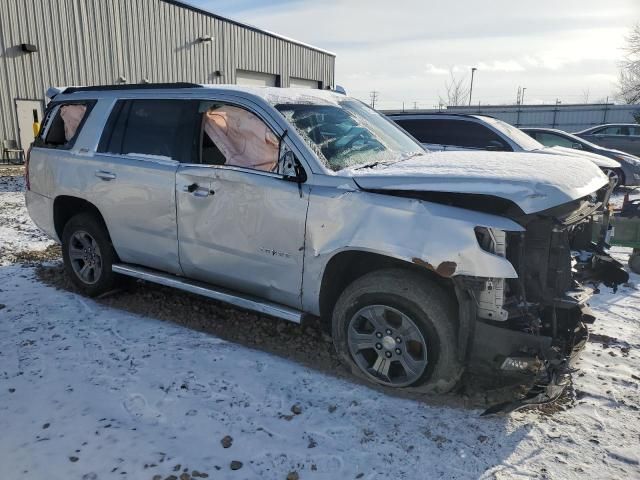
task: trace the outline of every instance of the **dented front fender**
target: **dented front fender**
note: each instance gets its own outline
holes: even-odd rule
[[[309,208],[305,247],[305,266],[303,282],[303,303],[305,310],[319,314],[318,300],[324,271],[331,258],[344,251],[363,251],[391,257],[426,268],[443,277],[454,277],[459,275],[500,278],[517,278],[516,270],[507,259],[483,250],[478,243],[474,229],[479,226],[509,231],[524,231],[523,227],[511,220],[501,217],[421,200],[358,190],[342,190],[326,187],[315,187],[312,191]]]

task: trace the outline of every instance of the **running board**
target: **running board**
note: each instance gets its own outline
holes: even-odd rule
[[[261,313],[296,323],[301,323],[303,312],[278,304],[264,301],[257,298],[241,294],[228,290],[212,286],[203,282],[192,280],[147,268],[128,264],[115,264],[111,267],[113,272],[189,292],[200,295],[245,309]]]

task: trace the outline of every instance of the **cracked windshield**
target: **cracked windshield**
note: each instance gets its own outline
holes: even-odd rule
[[[324,164],[334,172],[347,168],[364,168],[393,163],[424,153],[424,149],[406,134],[379,114],[358,101],[346,99],[335,104],[280,104],[275,106],[295,128]]]

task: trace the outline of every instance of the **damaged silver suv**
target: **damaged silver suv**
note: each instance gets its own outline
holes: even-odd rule
[[[93,296],[113,289],[124,275],[201,294],[217,300],[295,322],[310,316],[322,318],[343,361],[357,374],[381,385],[442,392],[452,389],[468,367],[536,376],[538,388],[525,401],[544,401],[559,392],[571,358],[587,338],[585,324],[595,320],[586,303],[593,290],[584,285],[599,278],[615,284],[626,280],[626,272],[604,252],[605,241],[594,233],[593,215],[605,214],[611,185],[590,161],[533,154],[486,152],[428,153],[401,129],[357,100],[328,91],[187,84],[54,88],[42,128],[30,153],[27,168],[27,202],[30,215],[39,227],[61,243],[67,274],[84,293]]]

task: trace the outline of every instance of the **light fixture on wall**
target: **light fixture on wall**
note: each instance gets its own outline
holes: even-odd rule
[[[22,51],[28,53],[33,53],[38,51],[38,49],[36,45],[35,44],[23,43],[20,45]]]
[[[202,43],[206,43],[211,42],[215,39],[210,35],[203,35],[199,37],[198,36],[197,42]]]
[[[217,70],[213,72],[213,75],[216,77],[222,77],[223,75],[223,71],[221,70]]]
[[[149,79],[147,78],[143,78],[140,82],[140,84],[147,84],[151,83]]]
[[[127,82],[127,78],[125,76],[121,75],[120,75],[117,80],[120,83],[125,83]]]

